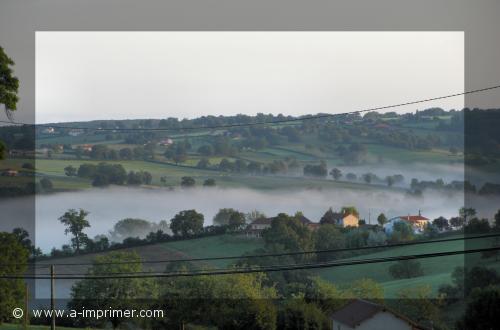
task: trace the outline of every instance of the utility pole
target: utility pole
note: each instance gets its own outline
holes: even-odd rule
[[[29,307],[28,300],[29,295],[28,288],[28,284],[29,283],[25,282],[25,289],[24,313],[24,329],[28,329],[28,316],[29,318],[28,305]]]
[[[55,305],[55,300],[54,296],[55,288],[55,279],[54,275],[55,275],[54,265],[50,265],[50,272],[51,282],[50,286],[51,294],[50,300],[52,316],[51,317],[52,320],[51,325],[51,330],[55,330],[56,328],[56,324]]]

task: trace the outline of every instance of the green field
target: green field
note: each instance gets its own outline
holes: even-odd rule
[[[159,261],[177,259],[204,258],[226,256],[233,256],[237,257],[263,247],[263,240],[259,238],[248,238],[243,235],[224,234],[220,235],[162,243],[141,246],[122,249],[119,251],[134,251],[140,256],[142,260]],[[59,258],[44,259],[38,263],[45,264],[57,263],[59,272],[72,272],[77,271],[83,273],[87,272],[89,266],[65,266],[66,263],[92,263],[95,257],[99,255],[111,253],[107,252],[84,254],[76,257],[74,256]],[[203,263],[197,263],[197,267],[226,267],[237,260],[216,260]],[[145,264],[144,268],[150,270],[161,272],[165,271],[166,263],[160,261],[159,263]]]
[[[197,179],[202,180],[215,177],[220,176],[219,172],[198,169],[194,168],[184,167],[166,164],[143,161],[106,161],[106,163],[123,165],[126,171],[147,171],[151,173],[153,177],[152,185],[162,185],[159,179],[163,176],[166,177],[166,185],[178,185],[182,176],[191,176]],[[80,181],[74,185],[83,188],[90,187],[90,181],[73,177],[69,178],[64,174],[64,167],[71,165],[77,168],[82,164],[97,164],[102,161],[80,160],[63,160],[37,159],[36,164],[37,172],[41,174],[49,176],[54,181],[56,188],[68,181]]]
[[[472,254],[466,255],[459,255],[419,259],[424,271],[424,276],[407,279],[393,279],[389,273],[390,262],[327,268],[310,271],[333,283],[341,285],[346,284],[358,279],[371,278],[382,285],[386,298],[395,298],[399,291],[405,288],[423,285],[429,285],[435,294],[440,285],[451,282],[451,274],[456,267],[465,265],[470,266],[477,264],[485,265],[500,270],[500,262],[495,262],[491,259],[481,259],[480,254]],[[247,238],[243,236],[221,235],[212,237],[164,243],[158,245],[172,253],[180,253],[189,258],[205,258],[223,256],[239,256],[263,247],[263,240]],[[492,239],[469,240],[464,247],[464,241],[441,242],[393,248],[346,259],[351,260],[405,255],[422,254],[462,250],[490,247]],[[212,266],[219,267],[227,267],[232,260],[209,261]],[[445,238],[460,238],[459,234]]]
[[[359,279],[371,279],[383,286],[385,298],[395,298],[402,289],[420,286],[430,286],[435,294],[442,284],[451,283],[451,275],[456,267],[465,265],[469,266],[480,265],[487,266],[500,271],[500,262],[493,259],[482,259],[480,254],[457,255],[417,259],[420,263],[424,272],[423,276],[406,279],[394,279],[388,271],[391,262],[376,263],[334,267],[310,270],[310,272],[334,284],[343,285]],[[168,242],[142,246],[125,249],[135,251],[145,260],[163,260],[218,257],[225,256],[233,256],[238,257],[264,247],[264,241],[260,238],[251,238],[240,235],[225,234],[200,238]],[[439,242],[390,248],[345,259],[346,261],[353,260],[389,257],[394,256],[424,254],[440,252],[458,251],[488,247],[492,246],[493,238],[470,240],[464,245],[464,240],[446,242]],[[69,263],[74,262],[77,257],[79,262],[89,262],[97,255],[101,253],[63,258],[42,260],[41,263]],[[220,268],[227,267],[238,259],[214,260],[197,263],[198,267]],[[159,263],[146,266],[157,271],[164,271],[165,263]],[[461,238],[460,234],[444,237],[446,238]],[[67,269],[63,266],[58,266],[63,273]],[[78,271],[86,272],[85,268]]]
[[[440,285],[451,282],[451,274],[456,266],[464,266],[466,257],[467,266],[487,263],[489,267],[500,269],[500,262],[495,262],[491,259],[481,259],[478,254],[464,256],[464,254],[423,259],[418,259],[424,271],[424,276],[407,279],[393,279],[388,271],[391,263],[379,263],[328,268],[310,271],[333,283],[341,285],[346,284],[358,279],[371,278],[382,285],[386,298],[395,298],[399,291],[405,288],[423,285],[429,285],[435,294]],[[189,258],[205,258],[223,256],[239,256],[263,247],[263,240],[247,238],[243,236],[221,235],[211,237],[173,242],[163,243],[159,245],[171,253],[179,253]],[[383,251],[366,254],[344,260],[352,260],[370,258],[379,258],[383,257],[464,250],[464,241],[459,240],[450,242],[439,242],[428,244],[391,248]],[[466,249],[482,248],[491,246],[491,239],[470,240],[466,242]],[[217,267],[227,267],[233,260],[210,261],[210,265]],[[458,235],[445,238],[458,238]]]
[[[251,252],[264,246],[263,240],[259,238],[249,238],[240,235],[236,236],[232,235],[220,235],[209,237],[165,243],[159,245],[170,252],[177,252],[187,255],[191,258],[205,258],[225,256],[240,256],[248,252]],[[222,267],[226,267],[235,260],[215,260],[210,262],[211,266]]]
[[[395,147],[386,146],[379,144],[367,144],[367,149],[370,155],[374,157],[382,156],[384,160],[394,160],[404,164],[413,163],[433,163],[438,164],[463,163],[463,154],[452,155],[449,151],[440,149],[434,149],[426,151],[413,151]]]
[[[89,143],[93,144],[102,143],[116,143],[120,141],[114,141],[108,140],[107,142],[104,134],[94,135],[83,134],[75,137],[73,136],[48,136],[41,138],[37,138],[36,141],[37,148],[43,144],[85,144]]]
[[[123,165],[126,171],[147,171],[151,173],[153,178],[152,185],[161,186],[178,186],[183,176],[191,176],[197,181],[197,185],[201,185],[206,178],[214,178],[220,187],[244,187],[254,189],[289,189],[293,188],[310,189],[329,189],[327,188],[366,190],[387,190],[400,191],[400,189],[359,182],[336,181],[318,178],[286,176],[241,175],[213,170],[204,170],[189,166],[179,166],[162,162],[144,161],[106,161],[106,163]],[[55,190],[69,190],[91,188],[90,180],[74,177],[69,177],[64,174],[64,168],[70,165],[77,167],[82,164],[97,164],[101,162],[96,160],[75,160],[53,159],[36,159],[35,164],[38,176],[47,176],[53,181]],[[20,159],[11,159],[1,162],[0,168],[15,168],[19,169],[26,160]],[[161,176],[166,178],[165,184],[160,181]]]
[[[390,146],[368,137],[367,131],[371,130],[371,123],[358,123],[352,126],[360,131],[346,127],[347,137],[329,140],[321,136],[320,131],[310,130],[302,130],[299,139],[291,140],[283,135],[262,145],[267,147],[255,150],[242,143],[247,138],[243,135],[234,136],[232,132],[225,129],[213,130],[204,130],[160,135],[150,139],[153,144],[160,138],[168,136],[176,142],[187,140],[191,146],[185,153],[186,159],[184,163],[177,165],[163,156],[168,147],[155,145],[153,152],[155,160],[114,161],[106,160],[107,163],[121,163],[127,171],[148,171],[153,175],[152,186],[179,186],[182,176],[192,176],[200,186],[203,181],[209,178],[215,179],[218,185],[224,187],[244,187],[256,189],[286,189],[298,187],[304,189],[342,188],[365,189],[382,189],[382,186],[368,185],[363,183],[337,182],[330,180],[292,177],[302,171],[302,167],[308,164],[317,164],[321,161],[326,161],[330,170],[333,166],[343,166],[345,162],[344,156],[339,156],[335,150],[340,146],[349,147],[353,143],[364,144],[367,152],[360,155],[360,164],[364,166],[374,165],[381,168],[384,162],[392,162],[404,165],[417,163],[432,164],[442,164],[463,163],[463,154],[452,155],[446,147],[422,151]],[[276,161],[289,161],[294,158],[298,163],[298,170],[290,170],[287,175],[265,176],[254,176],[210,170],[203,170],[195,167],[203,157],[197,152],[199,146],[213,144],[216,138],[223,135],[233,149],[224,153],[229,156],[209,156],[209,161],[212,166],[219,164],[224,157],[233,162],[238,159],[268,165]],[[85,156],[81,160],[77,159],[74,150],[66,150],[62,153],[53,152],[50,160],[42,151],[37,156],[36,165],[38,174],[49,177],[53,182],[55,190],[64,190],[83,189],[91,187],[90,181],[64,175],[64,167],[71,165],[76,167],[85,163],[100,163]],[[36,141],[37,149],[43,145],[68,144],[74,147],[84,144],[104,144],[115,151],[125,148],[141,147],[141,144],[126,144],[125,136],[117,134],[96,134],[89,131],[76,137],[71,136],[45,135],[38,136]],[[420,136],[434,135],[439,137],[443,146],[448,146],[450,141],[459,141],[464,136],[458,132],[435,130],[439,122],[434,120],[413,122],[397,118],[383,118],[389,122],[393,129],[411,132]],[[0,163],[0,168],[19,167],[24,160],[14,160]],[[450,114],[439,119],[450,120]],[[352,170],[357,171],[354,164]]]
[[[489,266],[500,269],[500,262],[494,262],[490,260],[481,259],[479,254],[469,254],[466,258],[464,254],[458,255],[419,259],[424,272],[424,276],[408,279],[393,279],[389,273],[388,270],[392,262],[370,264],[356,265],[318,270],[316,273],[326,280],[340,284],[348,283],[356,279],[369,278],[374,280],[382,285],[387,298],[395,297],[400,289],[422,285],[430,285],[435,294],[439,286],[445,283],[450,283],[451,279],[451,274],[456,266],[465,266],[465,260],[467,260],[467,266],[488,263]],[[452,241],[392,248],[387,250],[381,251],[347,259],[345,260],[352,260],[368,258],[377,258],[404,255],[422,254],[460,250],[464,250],[464,241]],[[480,239],[466,242],[466,249],[482,248],[491,246],[491,239]]]
[[[386,298],[395,298],[399,291],[405,288],[425,285],[429,285],[435,294],[440,285],[451,282],[451,274],[457,266],[464,266],[466,260],[467,267],[477,264],[487,265],[500,271],[500,262],[494,262],[494,259],[482,259],[479,254],[470,254],[466,257],[461,254],[452,256],[418,259],[424,271],[424,276],[407,279],[393,279],[389,273],[390,262],[336,267],[313,270],[311,272],[333,283],[340,285],[347,284],[355,280],[369,278],[381,284]],[[259,238],[250,238],[240,235],[227,235],[227,234],[201,238],[156,244],[147,248],[148,253],[142,253],[142,247],[135,248],[143,258],[154,259],[165,251],[167,256],[180,258],[205,258],[225,256],[240,256],[246,253],[250,253],[264,246],[263,240]],[[438,242],[434,243],[392,248],[377,252],[362,255],[344,260],[350,260],[387,257],[392,256],[407,255],[464,250],[464,240],[448,242]],[[491,246],[492,239],[482,239],[466,242],[466,249],[482,248]],[[215,260],[206,262],[209,267],[226,267],[236,260]],[[460,238],[458,234],[447,238]]]

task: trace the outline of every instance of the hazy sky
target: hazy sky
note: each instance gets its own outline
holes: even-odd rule
[[[205,115],[223,115],[269,113],[291,115],[344,112],[461,92],[464,87],[464,36],[462,32],[36,32],[36,119],[37,123],[101,119],[151,118],[181,117],[191,118]],[[463,97],[456,98],[397,109],[399,113],[436,106],[459,109],[463,108]]]

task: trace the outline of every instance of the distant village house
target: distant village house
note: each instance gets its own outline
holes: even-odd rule
[[[73,136],[75,137],[80,135],[83,134],[83,130],[77,129],[73,129],[68,132],[68,135]]]
[[[8,153],[9,153],[9,156],[14,157],[20,157],[33,158],[35,155],[35,151],[33,150],[12,149],[11,149],[10,149]]]
[[[249,226],[246,231],[246,236],[256,237],[260,237],[263,231],[271,227],[272,221],[277,217],[273,217],[269,218],[262,218],[254,220]],[[321,224],[315,223],[303,215],[299,214],[294,217],[300,221],[300,222],[312,230],[317,230]]]
[[[18,171],[14,169],[3,169],[5,170],[1,170],[1,172],[0,172],[2,176],[6,176],[13,177],[18,175]]]
[[[87,144],[83,144],[85,145],[80,146],[82,151],[87,152],[91,152],[92,150],[92,145]]]
[[[42,132],[46,134],[51,134],[55,133],[55,131],[53,127],[48,127],[44,129],[43,130]]]
[[[351,213],[335,213],[337,212],[333,213],[335,221],[335,224],[341,227],[358,227],[359,225],[359,216],[356,215]]]
[[[161,140],[158,143],[158,145],[163,146],[169,146],[173,144],[173,140],[169,138]]]

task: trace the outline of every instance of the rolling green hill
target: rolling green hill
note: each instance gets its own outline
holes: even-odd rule
[[[424,271],[424,276],[407,279],[393,279],[388,270],[392,262],[349,266],[334,268],[328,268],[315,271],[319,276],[334,283],[343,284],[357,279],[366,278],[370,278],[383,285],[386,297],[391,298],[395,297],[400,290],[407,287],[413,287],[419,285],[430,285],[435,294],[439,286],[446,283],[450,283],[451,279],[451,274],[456,267],[461,266],[472,266],[477,264],[486,265],[495,268],[500,269],[500,262],[496,262],[492,259],[481,259],[481,256],[476,254],[471,254],[467,255],[459,255],[439,257],[424,259],[418,259]],[[422,254],[431,253],[490,247],[492,243],[492,239],[478,239],[480,240],[468,241],[464,246],[464,241],[440,242],[435,243],[392,248],[382,251],[347,259],[345,260],[352,260],[368,258],[377,258],[404,255]]]

